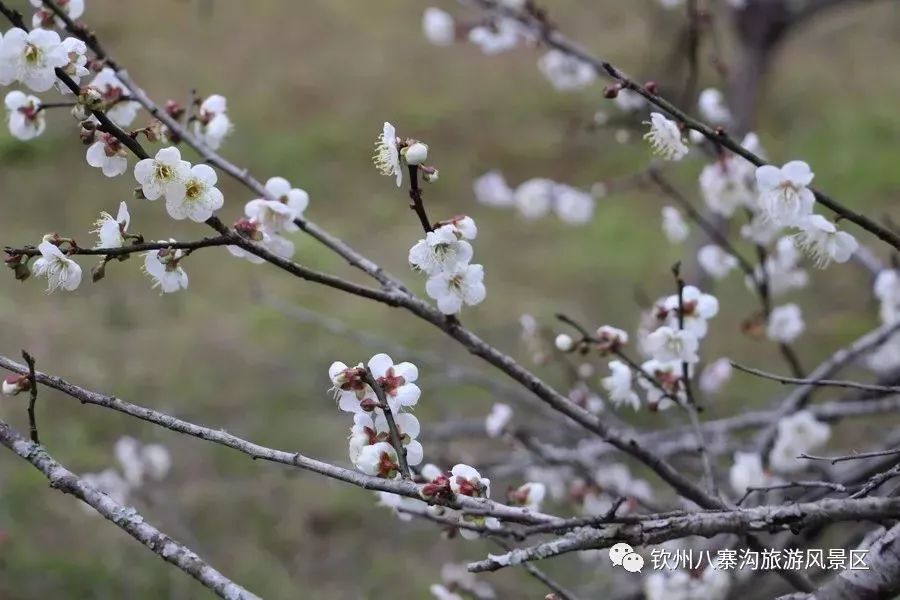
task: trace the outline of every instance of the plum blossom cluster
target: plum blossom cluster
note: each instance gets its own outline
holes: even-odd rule
[[[812,451],[822,446],[830,439],[831,429],[829,425],[818,420],[808,411],[803,410],[795,413],[780,420],[777,426],[777,436],[773,447],[769,455],[769,463],[777,472],[792,473],[802,470],[805,465],[804,461],[798,459],[798,455]]]
[[[134,493],[150,483],[162,481],[168,474],[172,465],[172,459],[169,450],[161,444],[143,444],[138,440],[129,436],[123,436],[114,444],[114,455],[118,463],[118,468],[110,467],[98,472],[82,475],[85,482],[104,492],[120,504],[127,504]],[[86,512],[94,513],[93,509],[87,504],[82,505]]]
[[[521,41],[530,39],[529,34],[512,18],[501,16],[492,16],[486,20],[474,21],[469,23],[458,21],[448,13],[436,7],[427,7],[423,13],[422,26],[424,36],[431,44],[444,47],[453,45],[456,41],[467,41],[478,47],[485,55],[495,55],[515,48]],[[524,0],[503,0],[499,3],[510,10],[521,10],[526,6]]]
[[[459,216],[439,224],[436,229],[426,232],[425,238],[418,241],[409,251],[408,259],[411,269],[426,274],[426,293],[437,302],[438,309],[447,316],[459,313],[464,305],[476,305],[482,302],[486,296],[483,267],[479,264],[470,264],[474,253],[471,242],[477,235],[477,226],[472,218],[465,216]]]
[[[282,177],[272,177],[264,184],[268,197],[253,199],[246,204],[244,210],[245,217],[235,223],[235,230],[242,236],[257,243],[279,257],[290,258],[295,253],[295,247],[292,241],[283,236],[284,233],[292,233],[299,230],[298,219],[302,218],[309,203],[309,195],[305,190],[293,187],[289,181]],[[265,260],[237,246],[228,246],[229,252],[235,256],[246,259],[253,263],[260,264]]]
[[[484,174],[474,181],[473,190],[477,201],[487,206],[502,208],[515,208],[520,216],[527,220],[536,220],[547,216],[551,211],[564,223],[571,225],[581,225],[590,221],[593,217],[596,202],[592,194],[572,186],[560,183],[544,178],[536,178],[525,181],[514,189],[509,186],[501,172],[495,170]]]

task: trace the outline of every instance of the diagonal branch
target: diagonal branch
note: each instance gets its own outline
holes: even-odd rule
[[[21,458],[27,461],[44,474],[53,488],[76,497],[93,507],[99,513],[169,563],[177,567],[226,600],[259,600],[259,597],[229,579],[204,561],[194,552],[148,523],[134,508],[123,506],[104,493],[90,486],[55,460],[37,443],[28,441],[6,423],[0,421],[0,442]]]

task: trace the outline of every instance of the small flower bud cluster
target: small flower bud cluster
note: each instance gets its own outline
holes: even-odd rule
[[[397,187],[402,187],[405,168],[415,167],[426,183],[434,183],[440,178],[437,168],[424,164],[428,157],[428,146],[423,142],[412,139],[401,140],[397,135],[395,127],[390,122],[385,122],[382,132],[376,140],[373,161],[377,169],[382,175],[394,177]]]

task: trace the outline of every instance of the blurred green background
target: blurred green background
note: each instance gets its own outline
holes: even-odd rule
[[[499,347],[527,360],[519,341],[518,315],[529,312],[549,324],[555,311],[567,312],[589,324],[610,323],[632,330],[637,323],[636,292],[654,298],[670,292],[670,266],[693,247],[668,245],[659,229],[660,197],[631,190],[599,200],[593,223],[573,229],[552,218],[531,223],[475,203],[470,181],[491,168],[501,168],[512,184],[538,175],[585,188],[645,167],[649,150],[639,139],[619,145],[608,130],[586,130],[598,108],[614,113],[599,84],[577,94],[557,94],[534,67],[540,52],[526,47],[492,58],[463,43],[447,50],[430,46],[419,31],[424,3],[412,0],[88,1],[85,17],[111,52],[157,101],[188,99],[189,89],[226,95],[236,128],[222,152],[261,179],[280,174],[311,194],[308,216],[423,291],[424,280],[406,269],[407,250],[422,234],[403,193],[375,172],[369,156],[384,119],[429,144],[442,180],[425,191],[432,218],[469,213],[480,225],[474,256],[486,267],[487,301],[461,315],[464,322]],[[329,363],[364,361],[378,350],[284,314],[271,301],[304,307],[355,328],[461,364],[479,365],[443,334],[396,309],[378,306],[233,258],[222,249],[210,249],[185,260],[190,290],[163,298],[151,289],[137,259],[109,265],[105,281],[49,296],[42,281],[15,282],[9,272],[0,279],[0,352],[17,360],[21,347],[35,355],[39,370],[268,445],[346,464],[347,415],[338,413],[327,393]],[[368,492],[246,457],[42,390],[38,410],[42,439],[50,452],[78,473],[113,467],[112,445],[122,433],[168,445],[175,459],[167,480],[133,500],[150,521],[190,544],[220,570],[266,598],[421,598],[443,564],[497,551],[485,542],[439,541],[435,527],[400,524]],[[782,49],[767,84],[758,132],[773,161],[804,158],[813,166],[817,184],[854,209],[900,218],[899,14],[894,1],[830,14],[797,32]],[[72,500],[48,489],[41,475],[8,453],[0,453],[0,598],[195,598],[207,593],[184,574],[164,564],[114,527],[85,515]],[[22,246],[53,230],[87,244],[93,220],[131,197],[132,178],[107,179],[84,163],[84,149],[67,114],[52,114],[45,136],[25,144],[0,131],[0,245]],[[685,18],[647,1],[555,0],[546,3],[555,22],[591,49],[640,78],[665,80],[662,70]],[[807,366],[876,323],[867,275],[854,266],[836,266],[790,300],[802,301],[809,330],[798,347]],[[482,387],[454,385],[413,353],[393,358],[418,362],[423,396],[418,408],[427,460],[447,466],[501,452],[499,444],[429,444],[428,425],[446,417],[484,416],[496,398]],[[771,346],[739,335],[739,322],[757,308],[736,273],[714,291],[723,299],[703,356],[728,355],[764,368],[784,370]],[[131,201],[132,230],[149,238],[202,238],[204,226],[169,220],[161,203]],[[760,403],[778,387],[738,377],[708,415],[730,414]],[[314,268],[360,278],[322,247],[296,233],[296,260]],[[490,577],[503,598],[543,597],[544,592],[523,574],[508,570]],[[223,221],[237,219],[250,195],[226,177]],[[670,170],[672,178],[694,199],[701,162],[695,158]],[[546,565],[549,571],[589,583],[596,569],[575,559]],[[27,430],[23,398],[0,402],[0,418]],[[624,418],[659,427],[680,416],[622,414]],[[539,373],[564,386],[563,370],[547,367]],[[704,84],[720,84],[706,67]],[[454,1],[440,6],[464,16]]]

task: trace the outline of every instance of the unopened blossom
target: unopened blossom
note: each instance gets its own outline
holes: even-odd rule
[[[403,176],[403,170],[399,148],[399,141],[394,126],[388,122],[384,122],[383,129],[376,142],[373,160],[376,167],[382,175],[395,177],[397,187],[402,186]]]
[[[722,279],[738,266],[738,261],[736,257],[722,249],[719,245],[711,244],[700,248],[697,255],[698,263],[703,270],[709,275],[715,279]]]
[[[402,408],[416,405],[421,394],[420,388],[414,383],[418,377],[418,368],[410,362],[403,362],[395,364],[389,355],[381,353],[372,357],[367,364],[372,376],[385,393],[386,399],[392,411],[399,412]]]
[[[478,264],[462,265],[458,264],[450,270],[441,271],[431,276],[426,283],[426,293],[437,302],[438,308],[445,315],[458,314],[464,305],[470,306],[479,304],[486,298],[486,289],[483,282],[484,274],[482,265]]]
[[[2,383],[0,383],[0,391],[3,395],[10,396],[15,396],[22,392],[29,390],[31,385],[28,376],[15,374],[11,374],[3,378]]]
[[[857,241],[851,234],[841,231],[830,221],[821,215],[814,214],[796,223],[800,231],[796,236],[799,246],[809,254],[819,268],[824,268],[832,261],[839,263],[847,262],[857,250],[859,246]]]
[[[455,40],[456,28],[453,17],[448,13],[438,8],[432,7],[427,7],[423,13],[422,26],[423,32],[427,40],[431,43],[438,46],[448,46],[453,44]]]
[[[736,494],[742,495],[746,493],[749,488],[755,488],[764,487],[771,484],[772,478],[771,474],[767,473],[763,467],[762,458],[758,453],[741,452],[739,451],[734,454],[734,462],[729,471],[729,483]]]
[[[783,418],[778,422],[776,440],[769,456],[769,462],[775,470],[788,473],[795,472],[803,469],[807,465],[806,461],[797,458],[800,454],[807,453],[820,447],[827,442],[831,434],[831,429],[828,424],[818,421],[809,411],[803,410]]]
[[[56,80],[55,69],[65,67],[69,61],[67,50],[62,44],[59,35],[54,31],[38,28],[28,32],[18,28],[12,28],[4,35],[0,44],[0,85],[7,85],[14,81],[19,81],[35,92],[43,92],[49,90]]]
[[[549,212],[553,203],[555,182],[551,180],[542,178],[535,178],[524,182],[517,187],[514,193],[514,203],[520,215],[527,220],[535,220],[544,216]]]
[[[384,478],[393,478],[399,471],[398,457],[395,450],[391,444],[387,442],[377,442],[377,443],[363,447],[359,453],[357,460],[354,464],[359,470],[368,475]]]
[[[690,151],[685,142],[678,124],[657,112],[651,112],[649,121],[650,131],[644,135],[644,139],[648,140],[654,152],[665,160],[676,161],[680,160]]]
[[[180,249],[164,248],[159,250],[152,250],[145,253],[144,271],[153,281],[153,288],[160,288],[161,293],[173,293],[188,287],[188,275],[180,265],[180,261],[184,256],[184,251]],[[167,243],[166,240],[160,240],[159,243]],[[168,241],[175,243],[174,239]]]
[[[53,11],[46,8],[41,0],[30,0],[31,5],[38,9],[32,17],[32,28],[49,28],[55,26],[61,28],[65,28],[65,23],[60,19],[54,15]],[[74,21],[78,19],[83,15],[85,8],[85,4],[84,0],[55,0],[55,4],[66,13],[69,18]]]
[[[189,172],[180,180],[169,183],[165,189],[167,213],[176,220],[189,219],[196,222],[203,222],[210,218],[214,212],[223,206],[224,202],[223,194],[215,185],[217,181],[217,174],[213,168],[204,164],[199,164],[191,167]]]
[[[495,403],[492,407],[491,411],[485,419],[485,429],[488,437],[495,438],[501,435],[511,420],[513,415],[513,410],[509,405],[501,403]]]
[[[728,358],[720,358],[708,364],[703,370],[700,375],[698,384],[701,391],[707,394],[714,394],[721,390],[724,385],[730,380],[733,373],[733,369],[731,362]]]
[[[543,483],[535,482],[528,482],[518,488],[509,491],[507,495],[510,504],[514,506],[520,506],[535,511],[539,511],[547,492],[546,487]]]
[[[680,320],[683,321],[683,329],[689,331],[698,339],[704,338],[708,331],[708,320],[716,316],[719,310],[719,303],[715,296],[701,292],[697,287],[688,285],[683,288],[680,295],[670,295],[663,302],[662,308],[666,313],[669,325],[674,328],[679,327]]]
[[[415,166],[423,164],[427,160],[428,154],[428,146],[422,142],[414,141],[408,141],[406,146],[401,149],[401,156],[405,164]]]
[[[457,237],[464,239],[471,240],[476,239],[478,231],[476,223],[471,217],[463,215],[458,215],[443,223],[452,226]]]
[[[574,349],[575,345],[574,341],[570,335],[564,334],[560,334],[556,336],[554,343],[557,349],[562,352],[570,352]]]
[[[607,392],[610,400],[617,407],[624,405],[630,405],[634,410],[638,410],[640,406],[640,401],[638,396],[634,391],[632,385],[632,371],[625,363],[617,360],[609,362],[608,366],[612,374],[606,377],[601,380],[601,385]]]
[[[517,45],[519,37],[519,27],[514,20],[501,18],[492,20],[490,23],[472,28],[469,33],[469,41],[478,46],[485,55],[494,55],[511,49]]]
[[[596,341],[603,351],[613,350],[623,345],[628,343],[629,339],[628,333],[621,329],[606,325],[597,328],[596,333]]]
[[[625,88],[618,90],[614,101],[618,108],[626,112],[634,112],[643,109],[646,105],[647,102],[645,98],[635,91]]]
[[[106,212],[101,212],[100,217],[94,224],[96,228],[90,233],[96,233],[99,239],[94,248],[119,248],[125,245],[125,235],[130,224],[130,215],[126,204],[123,200],[119,206],[117,215],[114,217]]]
[[[706,88],[699,95],[698,102],[698,106],[701,116],[712,125],[726,125],[730,123],[732,119],[731,113],[725,101],[725,98],[722,92],[714,88]]]
[[[103,175],[110,178],[118,176],[126,172],[128,166],[127,151],[124,145],[113,135],[105,132],[97,132],[95,142],[89,146],[86,152],[86,161],[90,166],[101,169]]]
[[[457,236],[455,226],[447,224],[427,233],[425,239],[420,240],[410,249],[408,259],[411,268],[430,276],[445,271],[449,271],[461,266],[467,265],[473,256],[473,249],[470,243]]]
[[[192,123],[193,132],[202,142],[214,150],[220,147],[224,138],[230,134],[233,128],[233,124],[227,114],[227,100],[223,95],[214,94],[203,100]]]
[[[272,199],[253,199],[245,205],[245,215],[250,219],[260,223],[264,232],[271,234],[298,231],[299,227],[294,221],[302,216],[309,203],[309,194],[301,188],[293,188],[288,180],[282,177],[272,177],[265,183],[265,189]]]
[[[127,127],[133,122],[141,105],[134,100],[124,100],[129,94],[123,83],[117,77],[114,70],[109,67],[104,67],[95,77],[89,85],[101,93],[105,111],[110,120],[122,127]]]
[[[134,177],[141,186],[144,197],[152,201],[156,200],[165,194],[168,201],[180,201],[179,195],[184,191],[179,187],[171,186],[171,184],[184,183],[190,172],[191,166],[189,162],[182,160],[180,151],[174,147],[168,147],[159,150],[154,157],[141,160],[134,166]]]
[[[74,83],[80,84],[82,78],[87,76],[91,73],[87,66],[87,47],[84,41],[74,37],[66,37],[61,43],[68,57],[68,63],[62,69]],[[72,95],[73,91],[61,81],[56,81],[56,88],[64,95]]]
[[[592,195],[574,187],[562,184],[557,184],[554,189],[553,202],[553,209],[557,216],[565,223],[572,225],[582,225],[589,222],[593,218],[595,202]]]
[[[678,210],[670,206],[664,206],[661,211],[662,217],[662,229],[670,243],[680,243],[687,239],[690,233],[689,227]]]
[[[82,277],[82,269],[77,263],[62,252],[59,247],[48,241],[44,241],[37,246],[42,256],[35,261],[32,271],[35,277],[45,277],[48,281],[48,293],[60,288],[66,291],[74,291],[80,284]]]
[[[766,334],[769,339],[783,343],[790,343],[802,334],[805,328],[801,310],[799,306],[793,303],[788,304],[776,307],[772,310],[767,323]]]
[[[699,358],[697,352],[699,345],[696,335],[689,330],[678,330],[668,326],[663,326],[647,336],[646,345],[648,351],[653,358],[662,362],[678,361],[690,364],[698,362]]]
[[[592,84],[596,79],[596,71],[592,65],[578,58],[557,49],[551,49],[538,60],[538,68],[556,89],[564,92],[580,90]]]
[[[795,225],[812,214],[815,198],[808,186],[815,177],[808,164],[802,161],[790,161],[780,168],[770,165],[759,166],[756,171],[756,178],[759,191],[758,207],[766,218],[783,226]]]
[[[46,124],[40,101],[38,97],[15,90],[8,93],[5,98],[5,106],[8,113],[8,124],[10,132],[15,138],[25,141],[33,139],[39,136],[44,132]]]
[[[501,172],[496,171],[490,171],[479,177],[473,182],[473,190],[476,200],[484,205],[496,207],[504,207],[513,205],[515,203],[513,190],[507,183]]]
[[[756,197],[756,192],[746,171],[738,166],[738,162],[744,159],[728,157],[720,159],[713,163],[706,165],[699,175],[699,183],[702,195],[706,204],[710,210],[725,217],[731,217],[740,206],[755,207]]]
[[[481,477],[478,471],[472,467],[464,464],[457,464],[451,469],[450,486],[453,493],[478,498],[488,498],[490,495],[490,480],[486,478]]]

